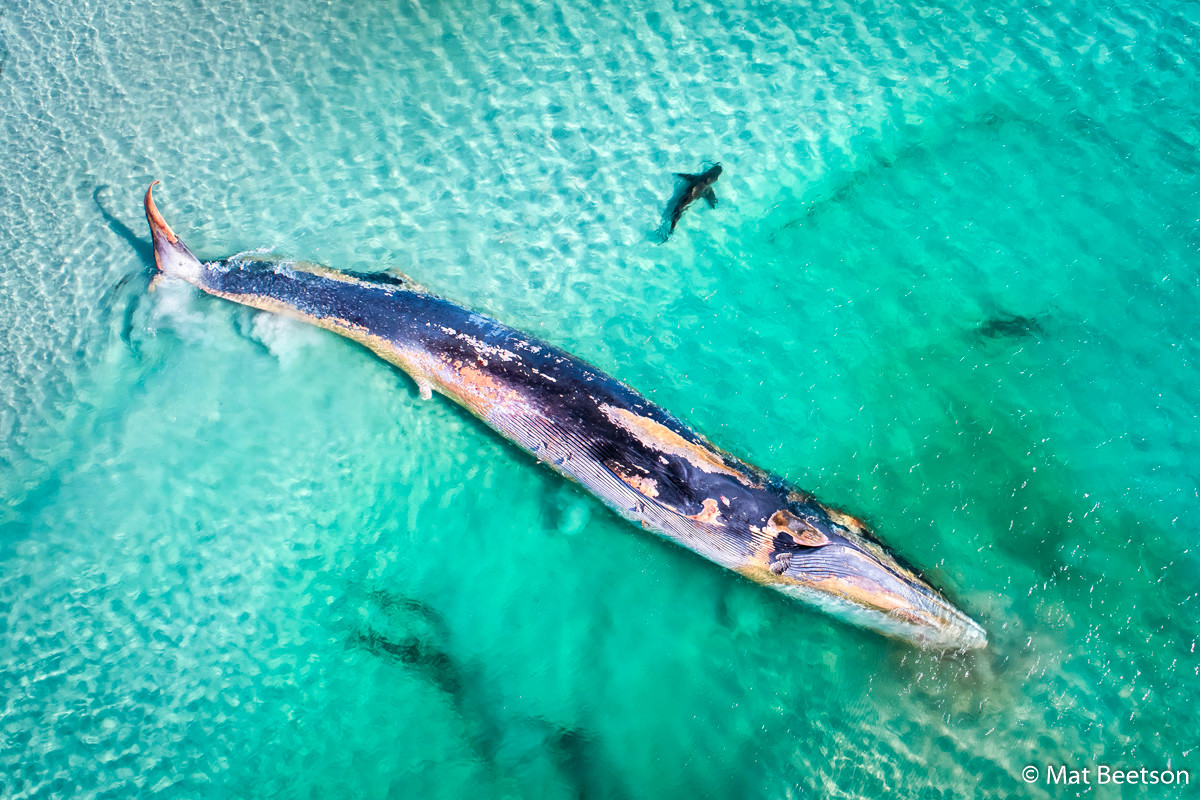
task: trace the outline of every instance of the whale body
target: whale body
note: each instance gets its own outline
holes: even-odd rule
[[[209,294],[266,311],[288,315],[351,338],[412,376],[425,399],[437,392],[463,406],[496,431],[555,470],[583,486],[620,515],[754,581],[816,605],[844,619],[891,636],[933,648],[961,650],[986,646],[985,631],[900,560],[859,520],[721,450],[636,391],[559,348],[430,293],[405,278],[355,275],[301,263],[240,257],[202,264],[164,221],[152,198],[153,183],[144,200],[159,272],[188,281]]]

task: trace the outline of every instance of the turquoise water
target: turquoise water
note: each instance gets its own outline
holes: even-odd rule
[[[740,797],[1187,796],[1174,786],[1062,787],[1021,780],[1026,764],[1187,769],[1200,781],[1198,569],[1200,210],[1200,5],[1065,3],[639,3],[624,10],[572,0],[557,3],[245,3],[171,0],[142,5],[15,1],[0,14],[0,797]],[[845,626],[637,531],[442,400],[421,402],[409,380],[347,341],[170,285],[149,293],[140,193],[156,177],[167,220],[205,258],[257,247],[350,270],[400,269],[439,292],[565,347],[641,390],[728,449],[864,517],[990,631],[988,651],[942,657]],[[691,208],[667,245],[654,238],[676,172],[722,161],[718,209]]]

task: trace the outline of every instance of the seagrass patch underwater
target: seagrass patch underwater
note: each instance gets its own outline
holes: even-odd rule
[[[1200,10],[1190,4],[1006,3],[636,3],[619,13],[599,3],[282,3],[260,8],[219,0],[70,4],[16,0],[0,19],[0,797],[813,797],[1108,796],[1096,768],[1197,771],[1197,530],[1200,253],[1200,119],[1194,112]],[[988,649],[957,656],[924,651],[839,623],[639,531],[444,400],[421,401],[410,380],[349,341],[165,282],[153,293],[141,191],[162,177],[172,223],[202,258],[258,249],[352,271],[400,270],[441,294],[558,345],[635,387],[730,451],[858,515],[989,631]],[[655,234],[679,173],[720,161],[717,207],[693,203],[666,244]],[[1185,787],[1137,782],[1122,797],[1186,797]]]

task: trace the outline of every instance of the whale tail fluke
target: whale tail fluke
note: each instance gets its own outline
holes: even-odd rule
[[[160,182],[155,180],[147,189],[144,199],[145,212],[151,231],[155,264],[161,273],[194,282],[199,278],[203,270],[201,262],[195,257],[164,220],[157,208],[152,197],[153,187]]]

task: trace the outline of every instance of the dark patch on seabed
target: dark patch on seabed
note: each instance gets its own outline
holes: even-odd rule
[[[1074,602],[1092,604],[1106,598],[1116,608],[1131,586],[1144,582],[1148,569],[1130,558],[1107,560],[1075,559],[1062,545],[1068,541],[1085,548],[1107,548],[1106,539],[1119,531],[1130,543],[1118,546],[1121,553],[1132,555],[1147,543],[1170,543],[1178,538],[1168,525],[1141,510],[1122,505],[1117,499],[1096,513],[1086,535],[1080,533],[1081,521],[1064,515],[1063,509],[1079,508],[1083,492],[1076,471],[1067,463],[1034,452],[1034,445],[1050,436],[1050,429],[1033,414],[1023,414],[1017,404],[1003,397],[978,393],[965,381],[945,379],[956,374],[950,364],[963,364],[970,375],[985,359],[963,361],[962,354],[947,343],[916,363],[921,367],[908,378],[914,383],[939,384],[947,396],[945,424],[931,421],[933,431],[958,429],[971,448],[962,454],[973,466],[959,474],[955,482],[967,497],[1010,496],[1020,499],[1018,511],[995,509],[993,518],[977,518],[976,523],[987,530],[1009,530],[1009,534],[996,536],[991,545],[1009,564],[1022,565],[1041,581],[1055,583],[1068,572],[1078,580],[1061,582],[1060,591]],[[961,588],[959,575],[947,570],[942,587],[950,593]],[[891,473],[895,468],[879,458],[878,481],[892,483]],[[933,455],[947,443],[932,432],[928,447]],[[1184,595],[1191,591],[1165,585],[1155,590],[1161,594],[1171,591]],[[1144,609],[1130,610],[1134,615],[1155,613],[1148,603]],[[1019,632],[1020,619],[1004,628]],[[1037,480],[1027,487],[1035,467]]]
[[[373,619],[350,636],[351,644],[415,669],[439,689],[452,696],[457,696],[464,685],[457,665],[438,642],[445,640],[447,632],[443,618],[436,610],[417,600],[377,591],[368,595],[368,611],[374,610]]]
[[[1032,335],[1038,335],[1042,334],[1042,328],[1037,318],[1017,315],[1000,314],[989,319],[979,325],[977,331],[982,337],[991,339],[1006,338],[1017,338]]]
[[[827,208],[844,202],[865,183],[890,169],[903,167],[926,154],[936,152],[950,145],[965,132],[988,130],[997,131],[1012,123],[1030,125],[1037,124],[1004,105],[996,105],[979,112],[957,111],[958,123],[931,124],[911,131],[911,138],[905,136],[899,146],[878,146],[867,157],[864,164],[840,175],[834,173],[827,182],[829,186],[823,191],[818,188],[813,199],[808,201],[803,213],[791,219],[775,229],[767,239],[772,243],[785,231],[807,223]],[[921,138],[927,129],[934,131],[932,136]]]
[[[9,57],[9,52],[3,41],[0,41],[0,77],[2,77]],[[4,16],[4,12],[0,9],[0,20],[2,20]]]
[[[599,746],[587,732],[576,727],[529,716],[493,720],[494,704],[479,694],[478,681],[470,680],[466,670],[448,653],[443,644],[449,641],[449,631],[443,616],[433,607],[423,601],[379,590],[367,594],[362,610],[367,620],[350,634],[347,644],[412,670],[446,695],[460,717],[472,732],[472,741],[481,758],[499,775],[505,773],[504,763],[543,757],[571,788],[573,796],[580,798],[623,798],[628,795],[598,755]]]
[[[43,510],[52,505],[62,487],[62,481],[58,471],[49,471],[44,478],[31,488],[25,496],[19,500],[9,494],[8,500],[11,504],[0,522],[0,562],[15,556],[20,542],[30,536]],[[0,459],[0,468],[8,471],[13,469],[12,464]]]

